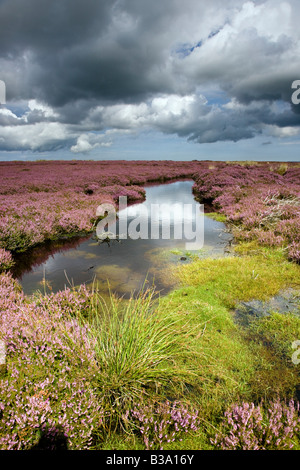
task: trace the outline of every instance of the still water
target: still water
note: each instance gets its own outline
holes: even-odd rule
[[[130,229],[127,233],[127,238],[122,239],[100,240],[96,232],[88,237],[49,243],[35,248],[23,255],[19,256],[14,274],[19,281],[25,293],[30,294],[37,290],[44,292],[56,292],[67,287],[83,284],[90,285],[95,284],[104,293],[110,290],[126,297],[141,289],[145,282],[155,285],[158,291],[165,293],[177,284],[171,268],[181,263],[190,262],[194,256],[224,256],[226,247],[232,235],[225,232],[224,224],[213,220],[201,212],[199,203],[195,201],[192,192],[193,181],[178,181],[172,183],[146,187],[146,198],[144,202],[127,208],[119,214],[122,220],[126,212],[128,226],[135,227],[135,234],[143,231],[142,238],[130,238]],[[185,227],[191,227],[194,231],[203,222],[204,243],[201,249],[193,250],[187,249],[186,243],[194,240],[185,238]],[[159,208],[159,217],[147,219],[148,229],[148,238],[144,237],[143,226],[146,231],[145,214],[151,214],[151,207]],[[166,220],[170,235],[169,239],[163,238],[163,227]],[[187,221],[186,211],[183,211],[183,220],[179,209],[184,208],[184,204],[189,205],[190,210]],[[179,231],[175,231],[182,226],[182,238],[177,240]],[[172,210],[172,217],[167,209],[168,205]],[[114,233],[119,234],[117,224]],[[151,231],[157,235],[151,237]],[[136,223],[139,217],[140,224]]]

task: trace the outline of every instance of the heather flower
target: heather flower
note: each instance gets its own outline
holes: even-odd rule
[[[0,450],[26,450],[30,449],[38,444],[41,433],[48,433],[47,444],[49,450],[55,450],[55,437],[58,430],[62,430],[68,449],[88,449],[92,443],[94,429],[101,424],[103,414],[97,397],[88,384],[85,384],[83,380],[79,382],[62,382],[55,385],[53,377],[43,382],[33,384],[29,376],[24,377],[21,389],[19,383],[19,374],[15,373],[7,380],[0,381],[0,390],[1,398],[0,407],[1,411],[0,430]],[[64,400],[61,400],[59,392],[63,384]]]
[[[173,442],[177,440],[182,440],[182,434],[190,432],[197,432],[199,425],[198,411],[194,410],[189,410],[186,406],[179,402],[172,402],[167,401],[163,403],[147,405],[142,404],[131,410],[131,414],[137,424],[138,429],[143,438],[146,450],[157,449],[163,450],[164,442],[169,443]]]
[[[14,261],[10,252],[2,248],[0,248],[0,272],[3,271],[10,269],[14,264]]]
[[[0,449],[27,449],[37,445],[41,434],[47,435],[50,447],[59,430],[64,434],[68,449],[85,449],[92,445],[94,432],[102,425],[103,413],[94,380],[97,367],[94,357],[94,344],[86,323],[80,320],[78,312],[86,310],[91,295],[83,288],[78,291],[69,290],[48,296],[25,297],[10,274],[1,274],[0,279],[0,338],[6,346],[6,373],[0,376]]]
[[[300,239],[300,173],[299,168],[289,168],[284,172],[278,167],[272,168],[268,165],[250,166],[218,164],[214,169],[202,168],[195,176],[195,182],[193,190],[198,199],[212,203],[219,212],[225,215],[237,240],[257,240],[261,245],[287,248],[289,260],[300,262],[298,243]]]
[[[242,403],[242,405],[233,405],[225,412],[222,424],[222,432],[217,434],[212,441],[212,443],[223,450],[268,450],[291,449],[293,446],[293,437],[300,431],[299,403],[295,404],[292,399],[287,405],[278,400],[271,403],[267,410],[261,405],[256,406],[252,403]]]

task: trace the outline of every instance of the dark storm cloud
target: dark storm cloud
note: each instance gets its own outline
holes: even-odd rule
[[[102,137],[111,132],[137,132],[149,129],[180,136],[200,143],[246,139],[265,132],[277,135],[290,135],[290,128],[298,129],[300,107],[291,104],[291,83],[300,77],[300,37],[297,19],[300,14],[300,6],[297,0],[224,1],[220,0],[166,0],[152,2],[141,0],[0,0],[0,78],[6,82],[8,102],[24,104],[23,113],[0,109],[0,149],[14,149],[49,150],[64,147],[73,148],[75,152],[92,149],[99,145],[110,145],[111,141]],[[96,138],[92,132],[103,133]],[[286,103],[277,108],[275,103]]]
[[[62,48],[67,48],[93,37],[101,30],[105,29],[110,17],[113,2],[109,0],[83,0],[25,0],[1,0],[0,5],[0,29],[1,55],[16,56],[26,50],[57,52]]]
[[[52,0],[11,0],[0,3],[0,31],[1,57],[7,60],[7,65],[12,67],[17,65],[22,73],[19,85],[28,98],[34,89],[35,97],[55,106],[60,106],[78,99],[90,99],[94,97],[106,99],[130,99],[154,92],[170,91],[169,77],[163,78],[163,74],[159,73],[159,81],[153,76],[153,68],[163,67],[166,59],[166,52],[154,34],[161,34],[161,28],[166,27],[168,7],[172,13],[172,2],[166,0],[165,5],[149,6],[142,2],[103,0]]]
[[[9,72],[13,67],[19,74],[18,85],[22,94],[22,98],[29,98],[38,97],[43,99],[47,102],[59,104],[59,99],[68,87],[68,80],[72,86],[69,77],[79,72],[82,64],[77,60],[77,67],[67,63],[77,46],[81,47],[94,39],[101,31],[103,32],[109,23],[113,3],[109,0],[89,0],[85,1],[77,0],[25,0],[10,0],[0,2],[0,42],[1,46],[0,55],[5,61],[4,70],[2,65],[2,72],[5,76],[5,65]],[[68,92],[71,100],[72,93]],[[10,76],[8,71],[8,85]],[[67,95],[64,99],[68,99]]]
[[[205,31],[203,18],[212,18],[216,9],[222,5],[221,0],[214,0],[211,7],[204,1],[188,0],[185,5],[177,0],[166,0],[154,3],[141,0],[136,1],[132,0],[52,0],[10,0],[0,3],[0,30],[1,56],[7,60],[8,67],[18,67],[20,75],[18,85],[22,89],[23,97],[36,98],[41,99],[54,106],[62,106],[69,102],[80,99],[128,100],[137,102],[154,93],[191,92],[195,87],[193,81],[182,79],[179,83],[172,69],[172,51],[181,41],[181,35],[188,35],[190,21],[195,22],[193,15],[201,15],[199,27],[203,29],[206,36],[210,30]],[[203,34],[200,31],[193,33],[193,38]],[[229,1],[226,9],[237,2]],[[222,24],[224,15],[220,15]]]

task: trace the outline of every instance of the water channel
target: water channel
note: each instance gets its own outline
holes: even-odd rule
[[[100,291],[107,292],[109,286],[112,291],[125,297],[141,289],[145,282],[155,286],[162,293],[166,293],[177,283],[172,274],[172,267],[182,263],[188,263],[196,256],[224,256],[228,243],[232,237],[225,229],[225,225],[212,219],[201,212],[199,203],[195,201],[192,191],[193,181],[177,181],[166,184],[152,185],[146,188],[146,198],[144,202],[130,206],[119,213],[120,220],[126,213],[128,230],[126,239],[100,239],[96,232],[88,236],[46,243],[18,256],[14,275],[19,281],[25,293],[30,294],[37,290],[44,292],[56,292],[67,287],[83,284],[96,285]],[[188,249],[186,244],[192,241],[185,236],[185,227],[189,226],[194,231],[198,226],[199,218],[202,218],[204,234],[204,243],[202,248],[195,250]],[[146,230],[148,237],[130,238],[133,226],[136,232]],[[169,224],[170,236],[163,238],[163,228]],[[156,216],[154,221],[150,216],[154,206]],[[177,236],[182,226],[182,236]],[[147,216],[147,222],[141,218]],[[186,209],[189,205],[188,216]],[[115,230],[116,235],[121,233]]]

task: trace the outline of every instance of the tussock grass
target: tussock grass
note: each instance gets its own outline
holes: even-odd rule
[[[158,308],[159,303],[153,289],[141,291],[140,296],[125,301],[112,295],[105,301],[98,293],[94,294],[90,315],[91,321],[92,335],[96,340],[95,355],[99,370],[97,379],[100,394],[109,410],[121,415],[128,407],[150,396],[163,395],[165,389],[182,386],[185,381],[190,379],[188,369],[180,367],[180,360],[189,356],[191,352],[187,346],[189,333],[187,318],[183,323],[180,316],[175,317],[172,313],[163,311]]]

